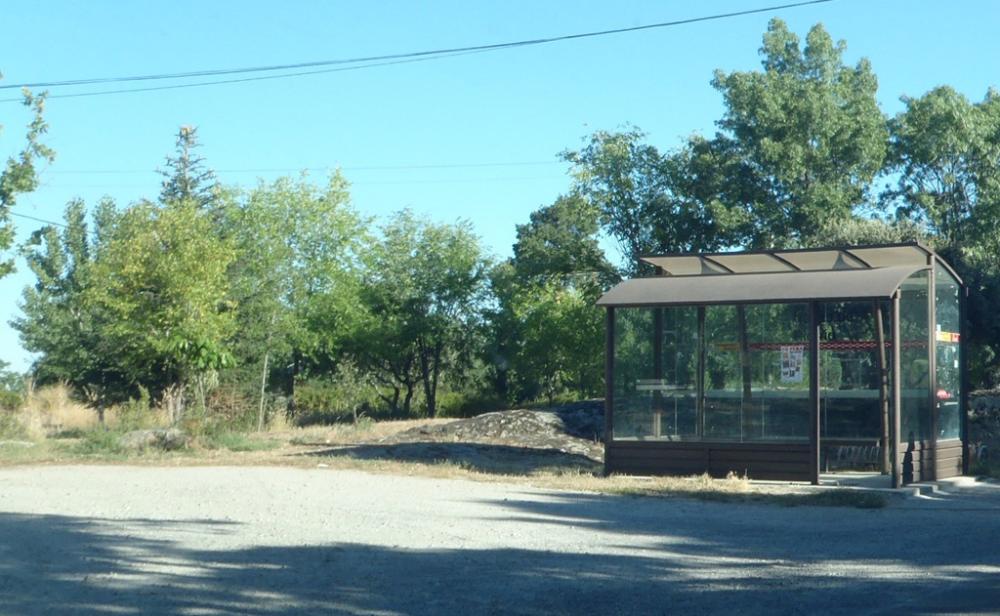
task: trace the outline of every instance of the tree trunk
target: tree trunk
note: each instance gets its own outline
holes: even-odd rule
[[[406,390],[403,407],[403,411],[406,415],[410,414],[412,400],[414,393],[414,384],[408,381],[405,385]]]
[[[262,432],[263,430],[265,417],[265,392],[269,359],[269,352],[265,352],[261,377],[259,406],[257,431]]]
[[[196,386],[199,400],[200,412],[203,418],[207,413],[206,398],[205,377],[204,373],[200,373],[196,378]]]
[[[507,368],[498,367],[496,369],[496,377],[494,380],[494,388],[499,398],[506,401],[508,399],[509,391],[509,377]]]
[[[289,410],[292,415],[296,414],[295,392],[296,384],[301,368],[301,354],[299,350],[294,350],[292,356],[291,376],[289,386],[289,399],[288,406]]]
[[[430,361],[428,357],[428,350],[421,340],[418,344],[418,357],[428,416],[434,418],[436,410],[434,396],[432,392],[432,383],[430,377]]]
[[[399,403],[402,393],[400,388],[394,385],[393,390],[392,404],[391,404],[393,412],[400,411]]]
[[[419,345],[419,356],[421,372],[423,383],[428,415],[431,418],[436,417],[436,392],[440,367],[439,369],[441,349],[439,344],[433,350],[429,349],[421,342]]]

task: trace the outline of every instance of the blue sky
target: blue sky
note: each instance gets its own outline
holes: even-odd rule
[[[192,89],[51,100],[48,104],[49,143],[57,152],[56,161],[41,172],[41,189],[21,199],[16,212],[59,221],[65,202],[78,196],[91,205],[107,194],[122,204],[158,193],[157,169],[171,150],[178,125],[197,125],[206,159],[224,182],[246,186],[308,167],[319,182],[327,169],[340,166],[353,184],[353,205],[363,213],[382,217],[405,206],[438,221],[471,220],[486,246],[498,257],[509,254],[515,225],[568,189],[569,181],[557,153],[578,146],[588,133],[632,123],[649,132],[649,141],[667,150],[693,132],[709,133],[722,111],[721,99],[709,84],[714,69],[747,70],[759,67],[758,47],[769,17],[779,15],[802,37],[817,22],[848,43],[847,60],[869,57],[880,80],[880,103],[888,114],[900,110],[900,95],[919,95],[939,84],[949,84],[976,101],[998,83],[1000,3],[985,0],[945,3],[928,0],[839,0],[825,4],[678,27],[356,71]],[[4,3],[0,61],[5,83],[111,76],[299,62],[491,43],[638,25],[779,4],[776,0],[677,2],[634,1],[334,2],[56,1],[44,3],[10,0]],[[32,281],[22,266],[19,273],[0,280],[0,358],[23,370],[31,360],[8,325],[23,287]],[[0,154],[7,155],[17,148],[27,116],[17,104],[0,103]],[[21,240],[39,224],[15,218]]]

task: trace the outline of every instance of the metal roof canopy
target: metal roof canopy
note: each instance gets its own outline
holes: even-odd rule
[[[638,306],[782,302],[820,300],[889,299],[908,277],[937,263],[947,269],[961,285],[961,280],[951,267],[927,246],[917,242],[901,244],[718,253],[647,255],[639,259],[656,267],[659,275],[624,281],[607,292],[596,303],[601,306]]]
[[[805,249],[763,250],[736,252],[642,255],[639,260],[657,268],[665,276],[697,276],[719,274],[739,274],[806,271],[859,270],[894,266],[927,265],[935,258],[958,280],[957,274],[927,246],[919,242],[909,242],[896,244]]]
[[[776,272],[719,276],[659,276],[633,279],[622,282],[603,295],[596,303],[600,306],[653,306],[687,304],[759,303],[779,303],[818,300],[889,299],[908,277],[929,267],[924,264],[866,269]]]

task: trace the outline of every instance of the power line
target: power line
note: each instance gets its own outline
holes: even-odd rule
[[[345,167],[334,165],[322,167],[251,168],[212,169],[216,173],[292,173],[301,171],[316,172],[323,172],[338,169],[342,171],[418,170],[505,167],[515,167],[553,165],[561,165],[566,163],[556,160],[540,161],[464,163],[418,164],[356,166]],[[72,175],[103,174],[149,174],[160,173],[155,169],[122,169],[118,170],[98,169],[86,169],[82,170],[56,170],[46,171],[46,174]]]
[[[46,96],[47,99],[76,98],[115,94],[157,91],[239,83],[269,80],[300,76],[349,71],[353,71],[376,67],[427,61],[435,59],[465,55],[482,52],[471,51],[462,53],[445,54],[438,56],[417,58],[382,62],[335,68],[260,76],[221,80],[135,88],[118,89],[66,94],[54,94]],[[0,99],[0,103],[7,102],[23,102],[23,98],[14,98]]]
[[[57,222],[17,212],[12,211],[8,211],[9,214],[16,217],[32,220],[36,222],[40,222],[62,228],[67,228],[67,225]]]
[[[127,76],[90,78],[56,81],[41,81],[2,85],[0,89],[63,87],[112,83],[165,80],[227,75],[283,71],[338,65],[357,65],[330,69],[255,76],[246,78],[208,81],[142,88],[110,90],[70,94],[53,95],[49,98],[63,98],[196,87],[292,77],[322,73],[361,69],[410,62],[431,60],[460,55],[547,44],[691,24],[827,3],[834,0],[810,0],[805,1],[678,20],[668,21],[629,27],[499,43],[352,58],[337,59],[274,65]],[[3,102],[20,101],[15,99],[0,99]]]
[[[426,184],[465,184],[507,182],[525,182],[549,180],[565,180],[566,176],[494,176],[495,177],[410,179],[394,180],[352,181],[348,182],[352,187],[357,186],[417,185]],[[135,189],[146,188],[149,186],[142,184],[122,184],[118,183],[96,184],[54,184],[46,182],[42,185],[46,188],[65,190],[106,189]]]

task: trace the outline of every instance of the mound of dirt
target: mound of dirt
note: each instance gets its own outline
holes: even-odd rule
[[[416,427],[383,439],[380,443],[391,444],[426,442],[449,443],[480,443],[556,451],[568,454],[580,455],[596,461],[603,460],[603,448],[600,440],[603,433],[603,415],[600,401],[587,401],[544,411],[527,410],[523,409],[485,413],[475,417],[450,422]]]

